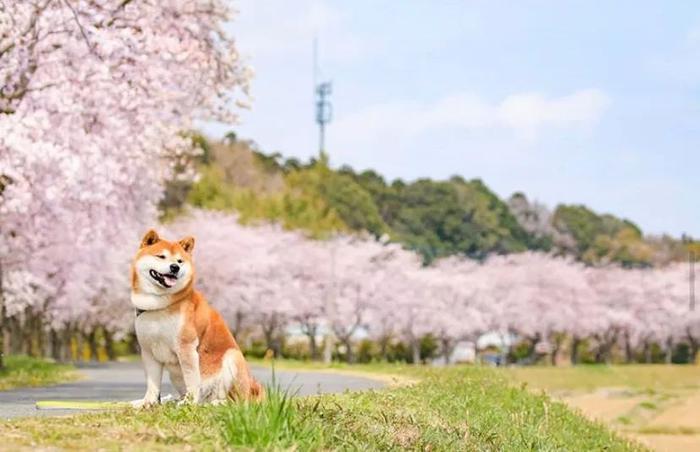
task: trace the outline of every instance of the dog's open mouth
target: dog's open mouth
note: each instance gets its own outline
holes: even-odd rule
[[[161,285],[166,288],[170,288],[175,285],[177,280],[177,276],[172,274],[166,274],[160,273],[152,269],[149,271],[149,275]]]

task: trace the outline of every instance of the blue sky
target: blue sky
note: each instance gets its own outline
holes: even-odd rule
[[[262,149],[304,158],[317,153],[317,129],[313,121],[312,76],[312,38],[318,35],[323,76],[333,81],[334,119],[328,131],[327,148],[334,166],[349,164],[357,169],[374,168],[389,178],[446,178],[453,174],[482,179],[503,198],[518,190],[552,207],[561,202],[586,204],[596,210],[630,218],[650,233],[690,234],[700,237],[700,211],[697,207],[700,130],[700,5],[696,2],[592,1],[394,1],[242,0],[234,3],[240,14],[229,28],[254,72],[252,109],[242,112],[238,126],[207,124],[204,131],[216,139],[232,128],[242,137],[254,139]]]

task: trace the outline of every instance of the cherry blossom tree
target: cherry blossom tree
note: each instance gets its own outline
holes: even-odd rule
[[[99,253],[101,244],[133,243],[146,225],[154,223],[165,180],[174,176],[191,177],[191,173],[183,170],[196,152],[185,131],[191,129],[193,118],[208,118],[229,121],[236,119],[230,108],[247,88],[248,72],[238,56],[233,40],[223,32],[222,25],[230,17],[225,2],[217,0],[179,0],[153,1],[105,0],[74,2],[51,0],[4,1],[0,1],[0,216],[0,268],[3,273],[3,293],[6,315],[15,310],[11,304],[21,301],[29,306],[27,298],[12,295],[25,289],[16,287],[22,273],[49,289],[47,311],[74,320],[74,315],[83,311],[81,304],[98,303],[98,289],[91,296],[61,301],[82,291],[104,272],[75,267],[76,257]],[[0,329],[6,327],[6,316],[0,320]]]

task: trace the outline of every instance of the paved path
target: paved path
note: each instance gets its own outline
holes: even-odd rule
[[[87,366],[80,368],[80,372],[86,377],[80,381],[48,387],[22,389],[0,392],[0,420],[22,416],[45,415],[49,416],[75,414],[76,410],[37,410],[34,403],[39,400],[130,401],[142,397],[145,390],[145,377],[140,362],[135,363],[115,363]],[[381,382],[366,378],[331,373],[283,371],[277,370],[275,374],[276,382],[283,388],[300,395],[306,395],[378,388],[384,386]],[[269,369],[253,367],[253,373],[262,383],[270,383],[273,375]],[[166,371],[164,377],[163,394],[176,394],[169,382]]]

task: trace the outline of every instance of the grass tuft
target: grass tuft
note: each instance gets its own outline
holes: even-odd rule
[[[299,409],[299,401],[293,397],[289,390],[283,390],[277,386],[273,385],[266,388],[267,398],[261,402],[249,402],[238,404],[223,405],[219,414],[221,435],[226,444],[233,446],[245,446],[256,450],[285,449],[295,446],[302,450],[311,450],[317,448],[321,439],[320,432],[309,422],[308,413],[302,413]]]

